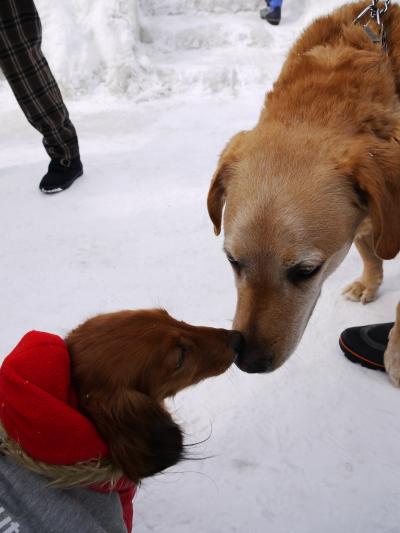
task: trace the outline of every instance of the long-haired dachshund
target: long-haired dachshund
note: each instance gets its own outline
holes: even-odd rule
[[[71,356],[73,372],[81,407],[91,418],[109,446],[112,459],[121,469],[128,478],[136,482],[174,465],[182,458],[183,448],[182,432],[165,408],[163,401],[187,387],[207,378],[221,374],[233,363],[241,347],[241,336],[238,332],[204,327],[195,327],[174,319],[164,310],[126,311],[98,316],[85,322],[68,335],[66,341]]]
[[[72,331],[64,340],[55,335],[33,331],[27,334],[5,360],[0,371],[0,517],[22,530],[48,532],[130,531],[132,526],[132,500],[136,483],[175,464],[184,457],[183,432],[165,408],[164,401],[186,387],[222,373],[233,363],[241,348],[242,339],[239,333],[222,329],[192,326],[174,319],[164,310],[112,312],[91,318]],[[56,487],[48,488],[49,479],[56,481]]]

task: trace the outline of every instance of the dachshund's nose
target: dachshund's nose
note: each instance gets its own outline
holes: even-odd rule
[[[244,347],[244,339],[241,333],[237,331],[232,331],[231,334],[230,345],[237,356],[239,356]]]

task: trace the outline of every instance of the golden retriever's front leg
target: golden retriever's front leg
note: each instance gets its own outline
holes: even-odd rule
[[[361,224],[361,226],[356,236],[354,241],[363,261],[363,272],[361,277],[353,282],[344,289],[343,293],[347,299],[354,301],[359,301],[364,304],[374,301],[377,297],[378,291],[383,279],[383,262],[375,254],[373,245],[372,226],[369,220]]]
[[[396,387],[400,387],[400,303],[397,308],[397,313],[396,322],[389,335],[389,342],[384,357],[384,362],[386,370],[389,376],[391,381]]]

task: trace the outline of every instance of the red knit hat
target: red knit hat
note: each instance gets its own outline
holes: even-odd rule
[[[70,357],[65,342],[58,336],[44,332],[31,331],[25,335],[13,351],[8,355],[0,369],[0,419],[8,435],[19,444],[32,458],[51,464],[68,465],[106,457],[108,453],[107,445],[101,438],[92,422],[78,411],[76,394],[71,384]]]

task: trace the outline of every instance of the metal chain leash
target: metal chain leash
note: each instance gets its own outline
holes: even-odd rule
[[[365,8],[355,19],[354,23],[357,23],[369,13],[370,13],[370,18],[374,19],[376,23],[380,26],[382,22],[381,17],[386,14],[391,4],[391,0],[385,0],[381,3],[383,3],[383,7],[379,7],[379,0],[372,0],[370,5]]]
[[[387,38],[382,19],[389,9],[391,4],[391,0],[385,0],[380,2],[380,0],[371,0],[371,3],[358,15],[354,21],[354,25],[360,23],[363,18],[369,14],[370,15],[370,19],[364,26],[365,31],[375,44],[380,44],[387,52]],[[370,27],[371,21],[374,21],[377,25],[379,29],[379,34],[376,34]]]
[[[384,6],[381,10],[381,15],[385,14],[388,10],[391,4],[391,0],[387,0],[385,1],[384,2]]]

